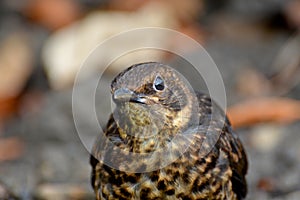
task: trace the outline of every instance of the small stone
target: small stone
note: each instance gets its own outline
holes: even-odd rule
[[[88,188],[80,185],[72,184],[63,184],[55,183],[53,184],[44,184],[40,185],[37,189],[36,196],[42,199],[47,200],[53,200],[51,199],[60,200],[71,199],[75,200],[84,199],[92,199],[92,196]]]
[[[7,187],[0,182],[0,199],[11,200],[17,200],[18,198],[10,191],[9,191]]]
[[[253,129],[251,135],[251,144],[254,146],[252,147],[262,151],[272,151],[278,145],[282,138],[283,138],[284,134],[280,128],[280,127],[273,125],[261,125],[254,128]]]

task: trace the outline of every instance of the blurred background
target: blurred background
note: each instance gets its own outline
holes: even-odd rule
[[[0,0],[0,199],[94,199],[90,183],[89,153],[81,142],[74,124],[72,112],[72,90],[77,71],[84,60],[95,47],[109,37],[132,28],[147,27],[162,27],[176,30],[187,35],[203,45],[220,70],[226,89],[228,107],[227,112],[248,153],[249,169],[247,177],[249,185],[249,193],[246,199],[300,199],[300,37],[298,33],[300,26],[300,0],[187,0],[44,0]],[[172,54],[161,51],[146,51],[112,62],[97,87],[96,104],[98,119],[101,126],[106,123],[110,110],[109,85],[115,74],[134,63],[153,60],[167,63],[186,74],[192,83],[197,85],[199,80],[187,69],[189,64],[184,60]],[[108,46],[105,54],[100,55],[94,68],[86,72],[85,79],[79,89],[80,94],[79,109],[81,113],[78,126],[85,132],[87,138],[92,142],[99,129],[90,123],[91,115],[85,106],[89,85],[97,81],[94,74],[106,68],[107,56],[116,52],[122,46],[140,42],[138,37],[135,41],[126,41]],[[142,39],[164,45],[167,49],[175,43],[176,38],[171,38],[166,35],[153,35],[153,37]],[[189,55],[197,56],[197,51],[184,43],[176,42]]]

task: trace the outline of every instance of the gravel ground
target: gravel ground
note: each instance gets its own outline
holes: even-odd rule
[[[6,184],[12,191],[23,199],[67,199],[66,193],[75,195],[79,199],[94,199],[90,185],[90,178],[89,154],[79,137],[84,137],[86,143],[90,145],[99,130],[92,122],[92,117],[86,106],[90,84],[94,84],[96,80],[92,79],[79,89],[81,94],[79,123],[77,125],[82,131],[79,135],[75,127],[72,112],[72,89],[61,92],[50,92],[44,98],[42,109],[37,113],[27,113],[11,121],[4,131],[4,136],[19,136],[25,143],[25,151],[21,158],[14,161],[0,163],[0,180]],[[210,28],[211,32],[209,39],[205,44],[206,49],[217,64],[223,78],[229,106],[243,99],[236,89],[237,79],[243,70],[250,67],[267,75],[272,70],[270,66],[281,48],[289,38],[290,34],[286,32],[273,32],[263,33],[253,25],[246,26],[247,31],[242,31],[245,27],[243,20],[233,20],[228,13],[241,13],[240,18],[246,18],[251,21],[263,16],[267,13],[277,11],[282,1],[266,1],[267,5],[263,5],[257,0],[245,5],[236,0],[231,3],[235,6],[229,6],[228,11],[221,13],[214,18],[207,19],[207,23],[212,24]],[[295,123],[282,125],[278,124],[261,124],[251,127],[236,130],[240,137],[247,151],[249,162],[249,171],[247,177],[249,188],[248,200],[261,199],[292,200],[300,200],[300,139],[299,135],[300,121]],[[108,90],[112,76],[107,76],[100,82],[96,95],[96,109],[99,122],[102,126],[106,123],[111,108]],[[298,85],[285,94],[286,96],[300,99],[300,86]],[[181,67],[185,64],[183,60],[172,60],[171,65]],[[246,34],[250,29],[254,32]],[[192,82],[197,80],[191,78]],[[250,10],[255,10],[254,14]],[[274,192],[265,192],[270,190]]]

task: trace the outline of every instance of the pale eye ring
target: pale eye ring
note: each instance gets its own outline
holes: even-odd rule
[[[156,76],[156,77],[153,84],[153,88],[157,91],[163,91],[165,89],[165,85],[164,81],[160,76]]]

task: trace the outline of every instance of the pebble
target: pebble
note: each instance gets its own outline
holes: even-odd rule
[[[251,130],[251,136],[250,134],[251,139],[251,143],[253,146],[253,148],[255,148],[261,151],[265,152],[269,152],[273,150],[274,150],[281,140],[283,138],[284,134],[281,129],[280,126],[270,125],[261,125],[256,127]]]

